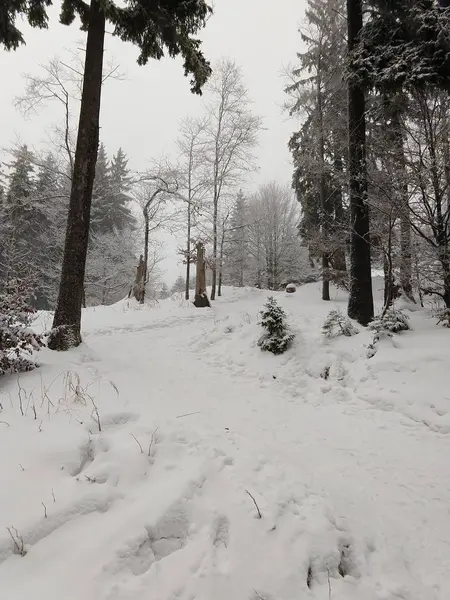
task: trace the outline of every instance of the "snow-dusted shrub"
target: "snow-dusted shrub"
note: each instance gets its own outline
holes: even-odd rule
[[[31,358],[33,351],[37,350],[43,345],[41,337],[32,331],[29,327],[33,319],[34,311],[27,302],[28,294],[25,283],[20,280],[12,280],[0,294],[0,375],[29,371],[35,368],[36,364]]]
[[[393,308],[389,308],[386,312],[384,316],[381,315],[375,318],[368,326],[368,330],[378,333],[382,332],[397,333],[403,331],[410,330],[409,317],[400,310],[396,310]]]
[[[258,341],[258,346],[264,351],[269,351],[276,355],[284,353],[289,347],[295,336],[289,329],[285,321],[286,314],[273,297],[269,297],[261,313],[261,325],[265,331]]]
[[[436,311],[435,314],[436,318],[438,319],[437,324],[441,324],[445,327],[450,328],[450,308],[444,308]]]
[[[287,293],[295,293],[296,291],[296,287],[293,283],[289,283],[286,287],[285,290]]]
[[[359,330],[355,328],[348,318],[338,310],[332,310],[328,315],[323,325],[322,332],[326,337],[336,337],[342,335],[350,337],[359,333]]]

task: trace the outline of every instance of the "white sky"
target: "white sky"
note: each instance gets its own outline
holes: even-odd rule
[[[284,101],[282,67],[294,60],[301,43],[298,28],[303,12],[304,0],[280,0],[276,3],[268,0],[216,0],[214,14],[201,35],[205,55],[212,62],[221,57],[232,57],[243,69],[245,80],[254,103],[254,112],[263,117],[266,130],[260,136],[260,146],[256,151],[260,169],[251,176],[246,188],[250,189],[261,183],[274,179],[281,183],[290,182],[292,171],[287,143],[295,125],[282,111],[281,106]],[[150,159],[173,153],[180,119],[201,112],[201,98],[190,94],[189,80],[183,76],[181,60],[150,61],[146,67],[136,65],[137,51],[133,46],[107,35],[106,50],[126,74],[126,81],[108,81],[103,89],[100,136],[111,156],[121,146],[129,157],[129,164],[133,169],[144,170]],[[0,50],[0,68],[3,84],[0,93],[0,146],[5,148],[19,140],[31,146],[39,146],[47,137],[47,130],[58,118],[56,106],[26,121],[13,105],[13,98],[22,93],[24,88],[23,73],[39,74],[39,64],[46,64],[52,57],[63,54],[65,49],[74,49],[81,36],[78,26],[64,27],[59,24],[55,10],[48,31],[26,30],[26,46],[10,53]],[[182,268],[174,252],[177,240],[167,240],[165,267],[167,282],[173,281]]]

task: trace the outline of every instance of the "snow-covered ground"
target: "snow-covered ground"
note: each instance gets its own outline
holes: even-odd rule
[[[0,596],[6,600],[410,600],[450,600],[450,370],[449,331],[438,327],[425,310],[409,314],[413,330],[381,342],[375,357],[368,359],[365,351],[372,338],[366,330],[351,338],[324,339],[320,330],[328,310],[346,305],[342,292],[332,303],[320,303],[317,283],[298,289],[295,294],[276,293],[297,336],[291,350],[278,358],[261,352],[256,343],[260,333],[257,314],[267,294],[258,290],[227,290],[212,310],[199,310],[180,300],[162,300],[157,308],[139,308],[125,301],[112,307],[85,310],[83,346],[66,354],[40,353],[41,368],[29,374],[2,380],[0,426]],[[44,328],[50,315],[40,315]]]

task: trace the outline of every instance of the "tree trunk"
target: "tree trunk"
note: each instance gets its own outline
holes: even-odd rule
[[[195,307],[210,307],[210,303],[206,291],[206,269],[204,253],[204,246],[199,241],[196,246],[197,259],[196,266],[196,287],[194,303]]]
[[[142,254],[139,259],[138,265],[136,268],[136,272],[135,283],[133,287],[133,294],[135,298],[138,302],[142,304],[145,298],[145,264]]]
[[[351,217],[350,290],[348,305],[348,316],[358,321],[361,325],[365,326],[372,320],[374,312],[372,288],[369,226],[369,210],[367,202],[366,143],[365,102],[364,91],[358,83],[350,79],[348,85],[348,118],[349,140],[349,193]],[[356,45],[362,25],[362,0],[347,0],[348,47],[351,52]]]
[[[400,266],[400,284],[403,291],[407,298],[415,302],[412,286],[412,261],[411,234],[410,213],[406,165],[404,152],[403,135],[400,117],[400,109],[395,102],[390,102],[391,106],[391,118],[392,132],[397,173],[400,184],[400,196],[399,200],[400,208],[400,249],[401,253]]]
[[[225,239],[225,234],[223,231],[220,246],[219,268],[218,287],[218,297],[221,297],[222,293],[223,268],[224,243]]]
[[[191,241],[191,201],[189,197],[188,202],[187,227],[187,242],[186,246],[187,250],[186,252],[187,256],[186,271],[185,294],[185,299],[189,301],[190,293],[190,263]]]
[[[329,230],[329,220],[330,216],[328,210],[329,204],[327,200],[327,192],[325,166],[325,146],[321,84],[320,77],[318,77],[317,90],[317,107],[319,123],[319,149],[318,147],[320,167],[319,184],[321,215],[322,253],[321,259],[322,265],[322,300],[326,301],[330,301],[330,276],[329,278],[330,259],[328,250]],[[320,62],[318,68],[318,73],[321,72]]]
[[[344,223],[343,193],[341,183],[341,178],[343,171],[343,161],[341,156],[337,155],[334,158],[334,168],[337,174],[337,184],[334,188],[333,197],[333,203],[335,227],[339,233],[342,233],[343,237],[347,234],[348,228],[348,223]],[[342,273],[346,273],[347,269],[346,263],[345,242],[344,240],[341,246],[336,249],[332,258],[333,268]]]
[[[213,250],[212,271],[211,294],[211,301],[215,300],[216,293],[217,277],[217,264],[218,234],[217,222],[218,218],[218,201],[216,197],[216,190],[214,193],[213,224]]]
[[[92,194],[99,139],[99,125],[105,28],[105,15],[98,0],[91,0],[80,113],[68,218],[59,294],[53,324],[53,329],[48,339],[48,348],[55,350],[66,350],[81,343],[81,317],[83,298],[83,290],[88,243]]]

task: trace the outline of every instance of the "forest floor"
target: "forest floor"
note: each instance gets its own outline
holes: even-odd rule
[[[324,339],[320,329],[331,308],[345,309],[345,294],[335,291],[331,303],[320,302],[317,283],[299,288],[295,294],[275,293],[297,337],[290,351],[278,357],[262,352],[256,345],[260,332],[257,315],[268,293],[227,288],[212,309],[196,309],[180,299],[163,300],[155,307],[137,307],[132,301],[84,311],[84,344],[69,353],[40,352],[41,367],[34,372],[2,380],[0,423],[0,588],[4,600],[404,600],[448,600],[450,596],[450,331],[437,326],[427,310],[408,311],[413,330],[381,341],[375,356],[366,358],[371,336],[365,329],[352,338]],[[37,326],[48,327],[51,315],[43,313]]]

